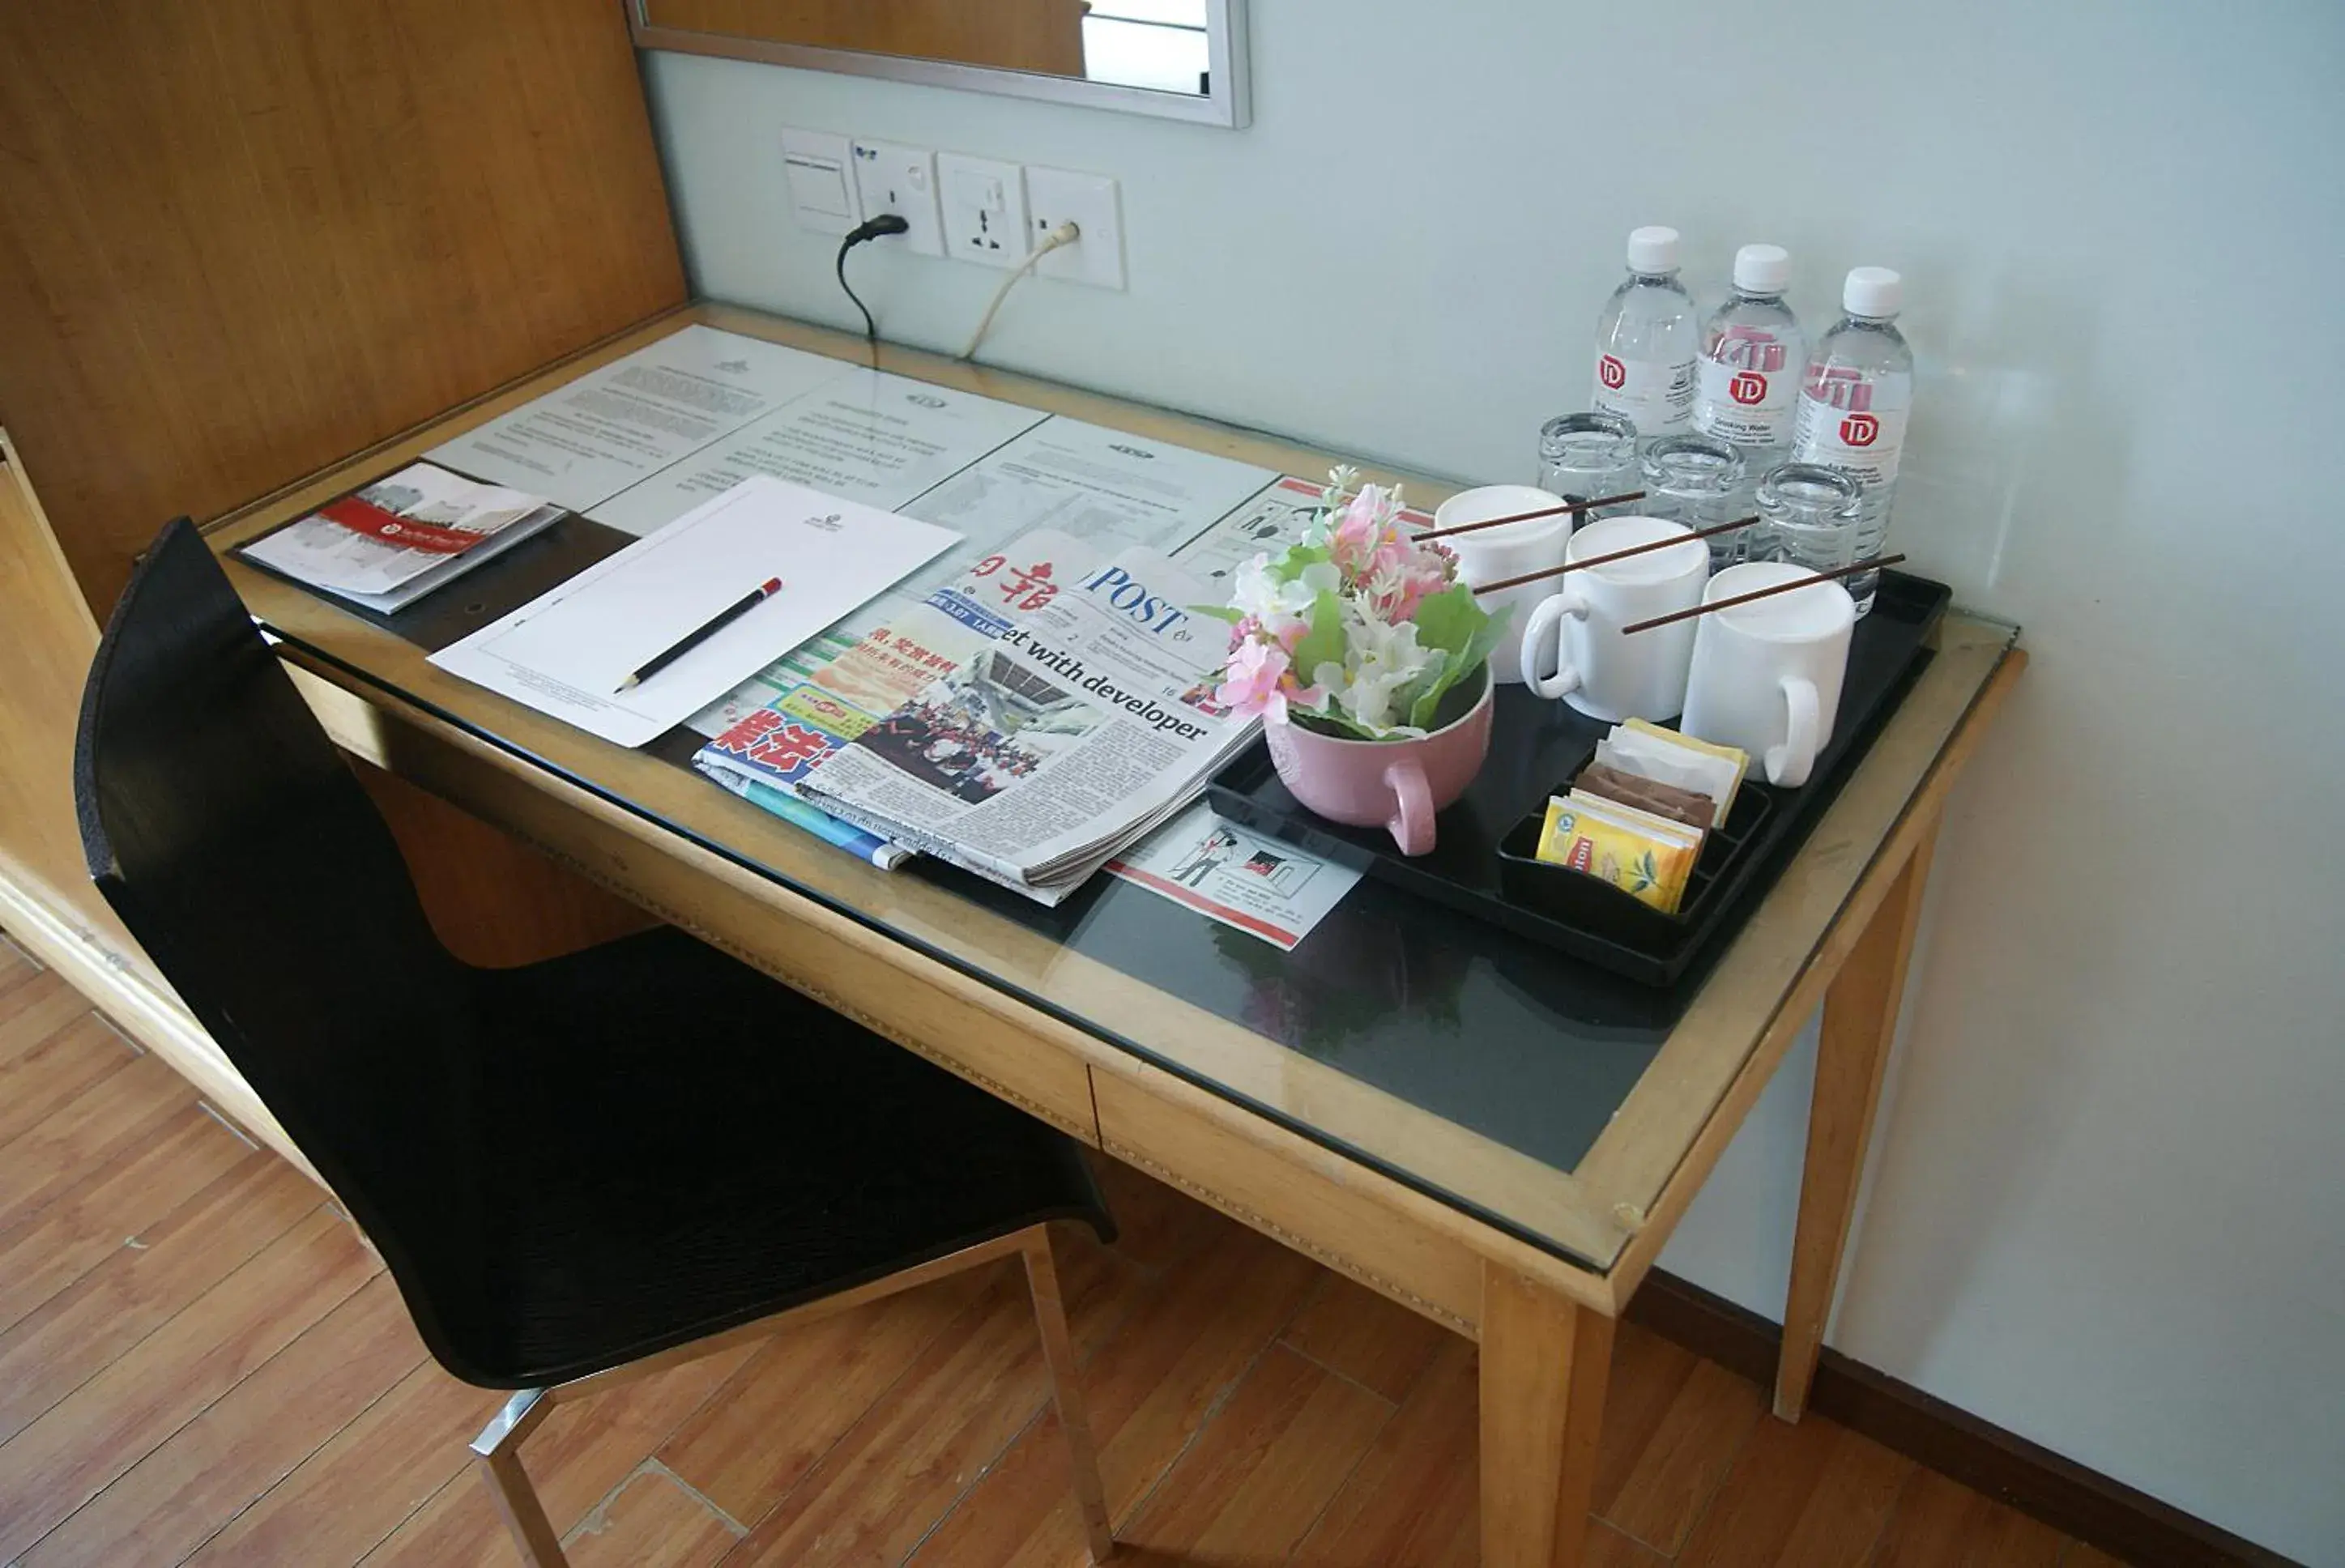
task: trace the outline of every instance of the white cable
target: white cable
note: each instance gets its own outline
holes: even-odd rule
[[[958,357],[963,360],[972,358],[988,332],[1000,307],[1014,285],[1035,268],[1042,258],[1052,251],[1076,242],[1080,238],[1080,228],[1074,221],[1070,220],[1051,230],[1028,258],[1004,277],[967,346]]]

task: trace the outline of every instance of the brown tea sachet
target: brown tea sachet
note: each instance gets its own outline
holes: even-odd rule
[[[1591,763],[1578,775],[1573,786],[1589,794],[1638,808],[1705,832],[1712,825],[1717,804],[1710,796],[1650,778],[1630,774],[1601,763]]]

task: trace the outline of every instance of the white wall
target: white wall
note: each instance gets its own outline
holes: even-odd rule
[[[781,200],[777,127],[804,125],[1115,175],[1126,197],[1131,291],[1022,285],[988,349],[995,361],[1461,478],[1525,480],[1538,420],[1585,403],[1589,329],[1633,224],[1680,226],[1699,292],[1713,293],[1735,244],[1764,238],[1792,248],[1802,313],[1823,318],[1847,265],[1877,261],[1904,271],[1922,372],[1897,541],[1969,603],[2024,622],[2036,663],[1950,812],[1904,1037],[1833,1341],[1847,1353],[2261,1543],[2306,1560],[2345,1563],[2345,1033],[2340,931],[2345,407],[2345,8],[2330,3],[1889,5],[1810,0],[1780,6],[1256,0],[1257,123],[1241,133],[728,62],[657,56],[646,66],[693,274],[704,293],[846,325],[827,240],[794,229]],[[1668,1267],[1778,1315],[1812,1053],[1800,1051],[1664,1259]],[[955,349],[995,276],[946,262],[867,254],[856,263],[889,337]]]

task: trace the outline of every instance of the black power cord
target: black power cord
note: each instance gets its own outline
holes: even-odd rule
[[[889,213],[878,216],[858,226],[845,236],[837,256],[836,268],[840,285],[862,315],[866,324],[868,341],[876,346],[878,339],[876,324],[869,311],[847,279],[845,264],[848,252],[856,246],[878,238],[903,234],[909,230],[909,222],[900,215]]]

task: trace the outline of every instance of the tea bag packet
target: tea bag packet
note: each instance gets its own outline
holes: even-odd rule
[[[1592,763],[1583,768],[1573,783],[1573,790],[1643,810],[1706,833],[1711,825],[1716,805],[1709,795],[1620,771],[1600,763]]]
[[[1632,719],[1614,730],[1598,744],[1595,762],[1611,770],[1707,797],[1712,804],[1711,826],[1722,825],[1729,816],[1748,764],[1748,755],[1738,749],[1712,744]]]
[[[1550,799],[1536,855],[1539,860],[1599,878],[1666,915],[1676,913],[1700,853],[1700,832],[1640,810],[1575,791],[1570,796]]]

